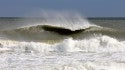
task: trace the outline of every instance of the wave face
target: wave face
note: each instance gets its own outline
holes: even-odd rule
[[[0,30],[0,70],[124,70],[125,68],[125,39],[125,34],[124,29],[118,29],[114,27],[106,26],[107,24],[103,24],[104,26],[100,26],[95,23],[91,23],[85,19],[84,19],[78,15],[74,15],[74,13],[72,16],[56,13],[58,14],[53,14],[52,16],[48,16],[43,19],[44,18],[30,18],[6,19],[0,19]],[[99,19],[93,19],[89,21],[99,21],[100,25],[105,22],[103,21]],[[10,28],[5,26],[9,26],[8,23],[4,23],[7,21],[13,25],[12,27],[10,24]],[[113,23],[115,21],[124,21],[113,19],[112,25]],[[109,19],[105,21],[108,23]],[[3,24],[2,26],[2,22],[4,22]],[[76,18],[71,18],[74,17]],[[111,23],[111,18],[110,21]]]
[[[20,28],[9,30],[5,30],[1,31],[1,36],[2,34],[4,38],[4,36],[7,38],[15,40],[19,40],[32,41],[40,41],[55,40],[63,40],[69,38],[67,37],[71,37],[75,39],[82,39],[88,36],[94,35],[94,34],[98,35],[103,34],[101,35],[106,35],[114,37],[121,39],[124,39],[125,37],[125,31],[121,30],[111,29],[113,28],[102,27],[94,25],[89,25],[91,26],[76,29],[76,30],[64,27],[59,26],[47,25],[35,25],[37,26],[33,26]]]

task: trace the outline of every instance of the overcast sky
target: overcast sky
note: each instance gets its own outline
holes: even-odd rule
[[[61,10],[66,11],[74,11],[79,12],[79,13],[88,17],[125,17],[125,0],[0,0],[0,17],[17,17],[21,16],[21,17],[26,15],[30,13],[31,14],[35,12],[37,13],[38,11],[43,10],[48,10],[63,11]]]

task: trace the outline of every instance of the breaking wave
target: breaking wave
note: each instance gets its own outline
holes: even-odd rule
[[[15,26],[13,25],[10,29],[9,27],[1,30],[0,33],[0,69],[3,70],[54,70],[124,70],[125,68],[125,31],[123,30],[119,30],[105,27],[96,25],[91,23],[84,19],[79,16],[74,16],[73,14],[70,18],[68,15],[62,16],[64,15],[57,14],[56,17],[52,18],[56,14],[52,14],[54,15],[49,18],[48,17],[44,19],[44,22],[38,23],[30,23],[26,26],[25,24],[21,26],[17,24],[14,24],[19,27],[11,28]],[[6,25],[2,27],[4,28]],[[74,17],[76,18],[71,18]]]
[[[125,42],[123,41],[118,41],[117,39],[113,38],[112,38],[108,36],[103,35],[103,36],[91,38],[89,39],[78,40],[74,40],[71,38],[66,39],[63,41],[59,43],[54,44],[50,44],[37,42],[22,42],[7,40],[2,40],[0,41],[1,47],[1,51],[0,49],[1,53],[3,51],[8,51],[19,52],[23,53],[27,52],[32,53],[38,52],[41,53],[45,54],[43,53],[59,52],[94,52],[92,53],[97,52],[95,53],[100,52],[125,52]]]
[[[113,29],[111,28],[102,27],[94,25],[90,25],[89,27],[84,27],[83,25],[83,28],[79,28],[75,30],[73,30],[69,28],[57,26],[47,25],[38,25],[34,26],[26,27],[10,30],[8,30],[2,31],[0,32],[3,37],[15,40],[19,40],[23,41],[21,40],[30,41],[40,41],[55,40],[63,40],[69,37],[72,37],[74,39],[82,39],[87,37],[88,36],[93,36],[95,34],[100,35],[98,34],[106,35],[117,38],[122,39],[124,39],[125,37],[125,31]]]

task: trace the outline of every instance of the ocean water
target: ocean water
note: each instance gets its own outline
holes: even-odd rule
[[[125,27],[124,22],[125,24],[125,18],[90,18],[86,19],[79,16],[76,16],[75,18],[67,16],[61,15],[60,15],[53,18],[22,18],[12,17],[0,18],[0,70],[125,70]]]

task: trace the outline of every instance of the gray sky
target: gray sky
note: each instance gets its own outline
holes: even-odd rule
[[[27,15],[27,14],[31,14],[34,13],[32,14],[39,12],[41,10],[47,10],[64,11],[75,11],[79,13],[88,17],[125,17],[125,0],[0,0],[0,17],[17,17],[22,16],[20,17]]]

